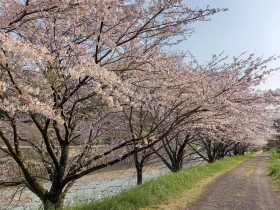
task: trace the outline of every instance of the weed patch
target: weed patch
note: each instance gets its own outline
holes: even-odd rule
[[[280,152],[271,152],[270,158],[269,171],[270,175],[273,177],[274,182],[276,185],[280,193]]]

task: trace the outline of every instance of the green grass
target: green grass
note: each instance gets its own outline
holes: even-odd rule
[[[270,174],[273,178],[274,182],[276,185],[279,191],[280,191],[280,152],[271,152],[270,155],[270,159],[269,170]]]
[[[66,209],[79,210],[122,210],[146,208],[151,207],[156,205],[167,204],[172,202],[187,190],[195,187],[198,183],[222,172],[224,172],[232,168],[244,160],[254,155],[253,153],[242,156],[238,156],[231,158],[225,158],[210,164],[201,165],[196,167],[190,168],[177,173],[173,173],[160,177],[156,179],[145,182],[143,185],[134,187],[123,192],[123,193],[101,200],[95,201],[90,203],[82,204],[78,206],[70,208],[69,207]]]

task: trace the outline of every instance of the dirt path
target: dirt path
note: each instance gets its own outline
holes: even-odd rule
[[[276,195],[275,189],[269,176],[268,175],[267,167],[268,163],[268,155],[262,154],[245,161],[234,169],[221,176],[220,178],[208,187],[198,201],[186,210],[280,210],[280,198]]]

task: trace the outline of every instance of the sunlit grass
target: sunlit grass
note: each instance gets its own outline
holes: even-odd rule
[[[269,170],[270,174],[273,178],[274,182],[276,185],[280,193],[280,152],[271,152],[270,159],[270,163]]]

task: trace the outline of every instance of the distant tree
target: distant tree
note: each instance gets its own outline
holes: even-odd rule
[[[274,130],[275,128],[276,133],[270,141],[269,139],[268,145],[269,147],[273,147],[274,148],[278,151],[280,151],[280,119],[275,119],[273,125]]]

